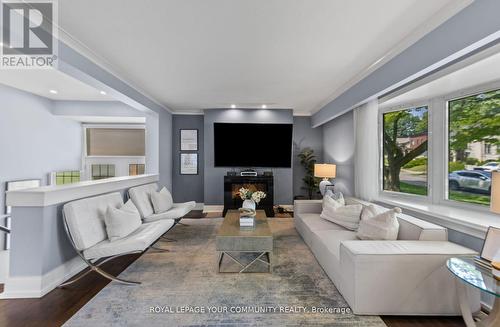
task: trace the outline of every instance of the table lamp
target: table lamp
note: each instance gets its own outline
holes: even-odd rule
[[[314,176],[316,177],[323,178],[319,185],[319,188],[322,195],[325,193],[327,186],[332,185],[332,183],[328,180],[331,178],[335,178],[336,176],[336,165],[334,164],[315,164],[314,167]]]

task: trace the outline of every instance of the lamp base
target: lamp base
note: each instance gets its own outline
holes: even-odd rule
[[[328,179],[324,179],[320,182],[319,187],[319,189],[322,196],[324,196],[325,193],[328,186],[333,185]]]

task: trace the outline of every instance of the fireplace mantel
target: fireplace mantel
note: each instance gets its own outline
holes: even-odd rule
[[[260,175],[258,176],[224,176],[224,209],[223,214],[225,215],[227,210],[240,208],[242,204],[242,200],[236,194],[240,187],[254,187],[258,190],[263,191],[268,195],[256,206],[259,209],[265,210],[267,217],[274,217],[274,211],[273,207],[274,203],[273,176],[266,176]]]

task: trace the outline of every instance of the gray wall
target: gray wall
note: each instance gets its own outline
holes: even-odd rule
[[[300,161],[297,156],[303,148],[313,148],[318,163],[323,163],[323,130],[321,127],[317,128],[311,128],[311,117],[295,116],[293,118],[293,144],[294,142],[293,151],[293,193],[294,197],[300,195],[307,196],[307,191],[301,188],[304,186],[302,179],[305,173],[305,169],[300,165]]]
[[[389,92],[388,88],[436,63],[482,39],[500,30],[500,21],[497,16],[500,11],[500,0],[477,0],[426,35],[388,62],[352,87],[313,115],[313,125],[317,126],[326,122],[345,111],[358,105],[380,92]],[[499,43],[495,39],[492,44]]]
[[[173,187],[173,198],[175,202],[195,201],[198,203],[204,203],[204,115],[173,115],[172,122],[172,137],[173,169],[172,173]],[[198,131],[198,155],[198,175],[180,175],[180,129],[197,129]],[[193,153],[193,151],[188,152]]]
[[[351,111],[323,125],[323,159],[325,163],[333,163],[337,165],[337,175],[335,179],[335,190],[341,191],[347,195],[354,195],[354,151],[355,147],[354,134],[353,112]]]
[[[206,205],[219,205],[223,204],[223,177],[229,168],[218,168],[214,167],[214,155],[213,148],[214,144],[213,129],[213,124],[217,122],[238,123],[236,122],[255,123],[293,123],[293,115],[292,110],[240,109],[212,109],[204,111],[204,146],[205,150],[204,155],[205,158],[204,195]],[[293,201],[293,175],[292,168],[274,168],[274,199],[275,204],[291,204]]]
[[[81,166],[82,136],[81,125],[74,121],[52,115],[51,110],[53,102],[45,98],[9,87],[0,84],[0,101],[2,105],[0,113],[0,213],[4,213],[5,183],[12,180],[40,178],[43,184],[47,183],[47,173],[57,170],[79,170]],[[0,233],[0,249],[3,248],[3,233]]]

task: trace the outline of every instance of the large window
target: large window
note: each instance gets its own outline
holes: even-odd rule
[[[500,153],[500,90],[496,90],[449,101],[448,106],[449,127],[448,134],[449,145],[448,160],[448,199],[458,201],[484,205],[490,205],[491,181],[491,172],[499,171]]]
[[[401,192],[419,195],[427,195],[428,191],[427,167],[428,119],[428,109],[426,106],[418,107],[385,113],[383,117],[383,189],[387,191]]]

